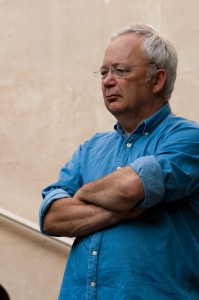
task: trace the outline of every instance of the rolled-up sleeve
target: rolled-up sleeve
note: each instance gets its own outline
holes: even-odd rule
[[[71,197],[70,196],[67,192],[62,189],[58,188],[58,189],[53,190],[49,192],[49,193],[44,199],[40,207],[39,214],[39,222],[40,230],[43,234],[43,223],[44,217],[46,213],[50,206],[55,200],[67,197]]]
[[[197,126],[193,123],[185,123],[180,123],[170,131],[168,130],[163,134],[156,148],[153,155],[145,156],[136,159],[130,166],[137,172],[142,182],[145,194],[145,198],[139,207],[148,207],[153,206],[161,201],[167,202],[171,202],[191,196],[198,190],[199,163],[199,131]]]
[[[43,223],[45,215],[53,202],[59,200],[57,199],[72,197],[74,195],[81,185],[80,163],[81,149],[81,145],[80,145],[73,155],[71,160],[64,165],[59,174],[59,177],[58,182],[54,183],[42,190],[42,194],[43,200],[40,207],[39,214],[39,224],[41,232],[43,233]]]
[[[145,197],[143,201],[139,206],[140,207],[149,207],[153,206],[158,203],[162,200],[165,192],[165,188],[164,179],[161,167],[155,157],[151,155],[152,156],[141,157],[137,159],[132,163],[130,165],[132,168],[139,176],[143,186],[145,194]]]

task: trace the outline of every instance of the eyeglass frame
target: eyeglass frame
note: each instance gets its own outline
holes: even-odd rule
[[[153,62],[144,63],[146,64],[132,66],[126,67],[119,64],[114,67],[108,68],[109,67],[102,67],[100,71],[94,72],[93,73],[95,78],[100,78],[102,80],[106,79],[107,75],[108,76],[110,70],[112,76],[115,78],[124,78],[128,76],[128,74],[133,72],[133,70],[134,70],[141,67],[152,64],[155,64],[158,69],[158,67],[156,63],[152,61]],[[123,71],[123,75],[121,74],[117,74],[118,69],[121,69],[118,71]],[[102,72],[103,68],[106,69],[106,73],[104,74],[102,74]]]

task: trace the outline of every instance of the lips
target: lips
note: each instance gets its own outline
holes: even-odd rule
[[[118,94],[108,94],[110,95],[106,95],[106,99],[109,101],[113,101],[117,99],[119,96]]]

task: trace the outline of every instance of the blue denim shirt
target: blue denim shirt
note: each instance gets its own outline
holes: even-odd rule
[[[69,162],[61,169],[58,182],[44,189],[42,193],[44,198],[40,210],[40,226],[42,231],[43,218],[50,204],[57,199],[64,197],[72,197],[81,186],[108,174],[120,167],[131,166],[139,175],[143,184],[145,194],[145,198],[140,206],[149,208],[146,214],[134,220],[126,220],[93,234],[76,239],[70,253],[61,288],[59,300],[96,300],[168,300],[172,299],[181,300],[199,300],[199,126],[193,122],[176,116],[171,113],[170,106],[167,104],[160,110],[140,124],[130,136],[125,135],[120,124],[116,124],[114,132],[98,133],[79,147]]]

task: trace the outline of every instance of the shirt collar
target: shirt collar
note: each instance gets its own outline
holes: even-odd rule
[[[136,128],[131,135],[135,133],[135,132],[137,133],[141,131],[143,134],[147,135],[155,129],[170,113],[171,115],[171,109],[169,103],[166,103],[162,108],[139,124]],[[114,129],[120,133],[125,139],[127,136],[119,122],[117,122],[114,127]]]

